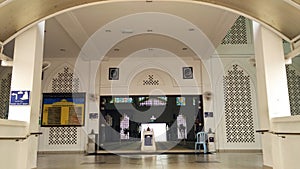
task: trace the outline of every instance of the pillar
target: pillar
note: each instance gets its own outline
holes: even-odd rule
[[[272,126],[270,122],[271,118],[277,117],[290,116],[290,111],[288,89],[286,72],[282,39],[276,34],[265,28],[257,23],[253,22],[253,30],[255,53],[256,64],[257,84],[257,91],[258,111],[260,123],[260,129],[272,130]],[[277,163],[281,161],[276,158],[276,147],[272,146],[272,141],[274,136],[270,133],[266,133],[262,135],[262,144],[264,165],[276,168]]]
[[[30,91],[29,99],[29,105],[14,105],[10,104],[9,109],[9,114],[8,119],[13,120],[24,121],[28,123],[28,132],[37,132],[39,129],[40,98],[41,96],[41,84],[42,66],[43,58],[44,36],[44,22],[42,22],[24,32],[17,37],[16,36],[15,43],[12,76],[11,87],[11,91]],[[27,140],[24,141],[24,145],[20,151],[23,155],[23,157],[19,159],[14,160],[27,168],[35,168],[37,164],[37,158],[38,138],[34,136],[30,136]]]

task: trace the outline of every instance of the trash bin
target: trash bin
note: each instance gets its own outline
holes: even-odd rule
[[[87,150],[86,149],[87,154],[95,153],[96,151],[96,134],[95,134],[93,129],[92,129],[90,134],[88,134],[88,137]]]
[[[207,134],[208,140],[208,152],[213,153],[217,152],[216,151],[215,142],[215,133],[212,132],[210,127],[209,130]]]

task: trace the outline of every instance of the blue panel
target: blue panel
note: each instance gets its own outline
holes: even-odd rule
[[[30,91],[11,91],[10,100],[10,105],[29,105],[30,97]]]

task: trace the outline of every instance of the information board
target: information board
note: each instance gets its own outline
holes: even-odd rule
[[[43,96],[43,105],[42,118],[42,122],[41,126],[45,126],[43,127],[50,126],[80,126],[84,125],[85,103],[85,93],[44,93]]]

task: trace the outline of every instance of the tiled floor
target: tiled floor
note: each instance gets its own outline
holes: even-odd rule
[[[38,154],[38,165],[37,169],[185,169],[183,168],[192,169],[263,169],[262,158],[262,153],[217,153],[215,154],[172,154],[150,155],[132,155],[128,156],[110,155],[96,155],[98,156],[90,155],[86,156],[85,154]]]

